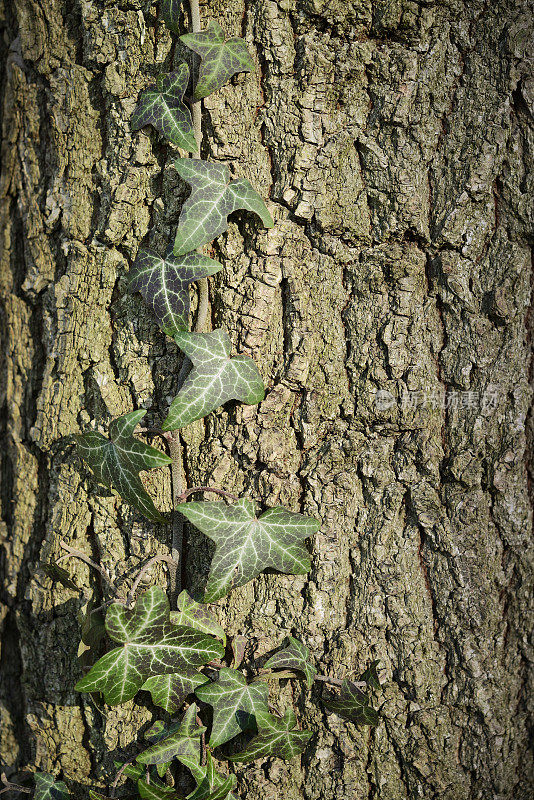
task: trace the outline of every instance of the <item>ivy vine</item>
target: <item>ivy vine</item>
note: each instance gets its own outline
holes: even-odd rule
[[[310,570],[310,557],[305,542],[319,530],[319,520],[276,506],[257,516],[254,503],[211,486],[183,488],[179,430],[231,400],[254,405],[264,398],[264,385],[255,363],[245,355],[233,355],[226,330],[203,331],[207,305],[207,279],[223,267],[197,250],[227,229],[227,217],[236,210],[252,211],[267,228],[275,224],[261,197],[246,179],[231,180],[228,165],[200,160],[200,99],[223,86],[237,73],[254,70],[254,64],[241,38],[226,39],[216,20],[200,31],[198,0],[191,0],[192,32],[181,36],[181,41],[201,58],[198,79],[188,96],[191,77],[186,63],[158,78],[155,85],[142,92],[131,121],[132,131],[148,125],[194,157],[177,159],[173,167],[192,190],[181,211],[174,244],[164,255],[141,247],[129,276],[129,291],[141,293],[165,334],[173,338],[184,355],[177,393],[160,428],[152,430],[168,443],[169,456],[133,435],[146,411],[134,410],[110,422],[107,438],[93,428],[77,437],[78,450],[98,481],[117,492],[121,498],[154,523],[166,521],[143,486],[138,473],[171,465],[174,507],[172,556],[155,556],[141,570],[124,598],[105,570],[82,553],[61,542],[66,554],[56,563],[42,565],[49,577],[73,588],[73,581],[59,562],[75,556],[99,571],[114,595],[113,601],[96,610],[89,603],[81,616],[81,664],[90,667],[75,686],[76,691],[98,694],[111,706],[127,702],[142,690],[150,693],[154,704],[166,712],[166,721],[157,720],[145,736],[148,744],[131,761],[121,764],[108,793],[113,797],[121,779],[134,780],[139,797],[149,800],[181,800],[174,765],[178,762],[188,770],[195,785],[187,800],[232,800],[237,778],[218,772],[214,759],[244,763],[267,757],[290,759],[304,752],[314,732],[300,729],[293,708],[278,717],[269,702],[269,688],[276,679],[303,680],[309,688],[321,681],[335,688],[338,694],[323,700],[324,708],[356,724],[376,725],[379,718],[370,698],[380,685],[375,661],[356,682],[319,675],[306,644],[290,636],[252,677],[239,669],[248,643],[240,635],[233,640],[228,661],[226,635],[208,606],[268,569],[299,575]],[[216,546],[202,603],[179,588],[183,517],[214,542]],[[38,771],[33,777],[36,800],[65,800],[68,796],[66,784]],[[171,600],[158,585],[136,594],[142,579],[155,562],[167,561],[171,574]],[[180,1],[162,0],[162,17],[170,30],[179,34]],[[189,331],[190,285],[198,284],[199,300],[195,328]],[[188,502],[189,495],[203,491],[218,494],[223,500]],[[11,784],[3,775],[4,791],[32,792],[27,786]],[[106,640],[113,645],[96,661],[93,654]],[[180,720],[172,716],[185,707]],[[91,790],[92,800],[104,797]]]

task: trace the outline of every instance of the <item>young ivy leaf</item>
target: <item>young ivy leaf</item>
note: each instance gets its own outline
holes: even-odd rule
[[[197,784],[196,789],[188,796],[187,800],[235,800],[235,796],[231,792],[235,786],[237,780],[235,775],[222,775],[215,770],[214,761],[209,750],[206,753],[206,764],[201,766],[197,765],[189,766]]]
[[[149,677],[156,675],[171,674],[183,668],[200,666],[220,657],[225,653],[222,645],[211,637],[191,629],[171,625],[169,617],[169,600],[160,587],[151,587],[138,600],[132,612],[119,603],[111,604],[106,615],[106,629],[109,636],[121,645],[98,660],[91,669],[75,686],[76,691],[101,692],[107,704],[114,705],[125,702],[133,697]]]
[[[190,110],[181,102],[189,81],[189,67],[184,63],[173,73],[158,75],[156,84],[143,91],[131,120],[131,130],[137,130],[150,124],[170,141],[185,150],[191,152],[196,152],[198,147],[195,137]]]
[[[255,71],[254,63],[246,48],[245,42],[240,38],[234,37],[225,41],[223,29],[217,22],[211,20],[206,31],[186,34],[180,37],[182,42],[201,57],[201,62],[198,79],[195,89],[194,96],[197,101],[218,90],[230,80],[236,73]]]
[[[189,287],[192,282],[212,275],[222,269],[222,265],[214,260],[195,252],[177,257],[173,256],[172,246],[166,256],[162,257],[150,249],[140,249],[129,276],[129,292],[140,292],[146,302],[152,309],[163,331],[171,336],[182,330],[188,330],[190,302]]]
[[[137,762],[146,765],[155,765],[167,763],[176,758],[181,761],[183,757],[187,761],[192,761],[200,764],[200,734],[207,729],[198,724],[196,718],[198,710],[194,702],[187,710],[178,728],[136,757]]]
[[[56,781],[54,777],[48,773],[36,772],[34,775],[35,786],[34,797],[35,800],[67,800],[69,797],[69,792],[64,782],[60,781]]]
[[[244,209],[256,213],[267,228],[273,227],[274,222],[261,197],[253,188],[247,179],[236,179],[229,183],[230,173],[227,164],[207,162],[197,159],[179,158],[173,164],[180,175],[192,188],[191,194],[184,204],[181,212],[174,245],[174,254],[178,256],[191,251],[212,240],[226,229],[228,216],[235,210]]]
[[[187,519],[217,544],[205,592],[205,602],[214,602],[226,594],[230,589],[247,583],[269,567],[285,573],[302,574],[308,571],[311,565],[309,554],[301,542],[318,531],[320,523],[313,518],[288,511],[280,507],[272,508],[256,519],[253,503],[243,497],[234,505],[229,506],[222,502],[193,502],[181,504],[180,510]]]
[[[377,690],[380,690],[380,684],[378,676],[377,668],[380,662],[379,660],[374,660],[376,661],[372,661],[370,665],[361,676],[360,680],[366,682],[368,686]]]
[[[344,680],[341,687],[340,694],[337,698],[322,700],[327,709],[356,724],[374,726],[378,724],[379,718],[378,712],[370,706],[366,694],[362,693],[351,681]]]
[[[79,587],[73,582],[67,570],[52,561],[50,562],[40,562],[39,566],[43,573],[54,582],[59,582],[65,587],[79,592]]]
[[[301,671],[306,677],[308,688],[312,686],[317,670],[309,661],[310,656],[308,648],[301,642],[293,637],[289,636],[287,645],[280,651],[272,656],[265,664],[265,668],[272,669],[291,669]]]
[[[237,634],[239,635],[234,636],[231,643],[231,647],[233,655],[233,660],[232,665],[235,670],[239,667],[243,660],[248,642],[247,637]]]
[[[168,415],[162,426],[163,431],[175,430],[205,416],[219,406],[230,400],[238,400],[246,404],[255,404],[264,399],[264,386],[258,370],[251,358],[241,355],[230,358],[230,339],[225,331],[219,329],[207,334],[180,332],[175,334],[174,338],[179,347],[191,360],[194,367],[170,407]]]
[[[171,459],[159,450],[145,444],[132,436],[134,429],[147,412],[141,409],[126,414],[112,421],[109,426],[110,439],[106,438],[96,431],[90,431],[77,437],[78,448],[81,455],[92,470],[98,480],[110,488],[114,487],[122,498],[154,522],[165,522],[164,518],[156,508],[152,500],[146,491],[139,477],[139,471],[152,469],[171,464]]]
[[[170,713],[179,710],[188,695],[194,692],[195,688],[209,681],[206,676],[188,667],[183,667],[178,671],[169,674],[152,676],[145,681],[141,688],[150,692],[154,703]]]
[[[246,680],[240,672],[227,668],[220,668],[217,680],[203,685],[195,691],[199,699],[213,707],[213,724],[209,744],[212,749],[228,741],[253,725],[257,711],[268,712],[268,686],[263,683],[257,683],[247,684]]]
[[[140,779],[137,784],[139,795],[143,800],[181,800],[174,789],[159,782],[152,779],[149,784],[145,779]]]
[[[171,612],[170,617],[172,624],[193,628],[221,639],[224,645],[226,645],[226,634],[223,627],[218,623],[210,613],[206,605],[196,602],[189,594],[186,590],[183,590],[177,598],[177,611]]]
[[[309,740],[313,734],[309,731],[294,730],[296,723],[296,717],[292,710],[288,709],[282,719],[265,712],[258,712],[256,718],[259,734],[253,738],[242,752],[227,757],[232,761],[248,763],[256,759],[267,757],[278,757],[284,759],[290,759],[303,752]]]

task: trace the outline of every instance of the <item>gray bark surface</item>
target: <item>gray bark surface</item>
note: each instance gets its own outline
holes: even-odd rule
[[[210,282],[212,327],[225,325],[237,351],[253,355],[269,390],[260,407],[228,406],[183,432],[184,465],[189,485],[207,483],[320,517],[323,526],[311,545],[314,567],[307,577],[264,575],[218,605],[230,632],[253,637],[256,658],[278,646],[287,632],[304,639],[323,674],[357,676],[373,658],[381,662],[380,725],[361,729],[323,712],[319,690],[283,683],[277,708],[293,705],[302,724],[317,733],[303,758],[237,769],[247,799],[528,800],[534,791],[528,742],[532,664],[532,518],[529,501],[532,193],[534,81],[529,51],[532,11],[525,2],[370,0],[209,0],[201,6],[203,22],[216,18],[230,35],[244,35],[258,68],[204,102],[203,157],[227,162],[267,198],[277,225],[265,232],[252,216],[234,215],[227,232],[209,250],[226,268]],[[161,421],[172,397],[180,359],[175,345],[161,334],[140,298],[126,294],[127,274],[141,241],[163,249],[174,229],[186,189],[170,165],[177,152],[148,130],[132,133],[128,124],[140,91],[183,54],[146,1],[12,0],[3,12],[1,251],[2,317],[2,564],[0,751],[8,775],[27,765],[64,776],[76,796],[109,783],[113,759],[125,754],[152,713],[149,703],[104,709],[71,689],[82,672],[77,660],[79,596],[46,578],[38,563],[61,555],[60,538],[89,554],[125,585],[150,555],[169,552],[170,528],[151,526],[91,479],[67,440],[86,426],[144,405],[149,423]],[[206,578],[211,551],[202,535],[187,529],[186,585],[197,590]],[[170,477],[162,471],[147,476],[146,483],[160,509],[170,509]],[[79,561],[67,567],[86,592],[102,598],[100,581]]]

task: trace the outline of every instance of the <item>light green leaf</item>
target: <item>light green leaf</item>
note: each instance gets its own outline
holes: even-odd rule
[[[309,687],[312,686],[317,670],[309,661],[310,656],[308,648],[301,642],[293,637],[289,636],[287,645],[281,650],[273,655],[264,665],[266,669],[286,669],[297,670],[304,673]]]
[[[181,761],[185,759],[186,763],[192,761],[200,764],[200,734],[206,730],[205,726],[200,726],[197,722],[196,717],[198,710],[194,702],[187,710],[178,728],[136,757],[139,764],[161,764],[170,762],[175,758]]]
[[[154,703],[170,713],[178,710],[183,704],[187,696],[193,692],[196,688],[209,680],[206,676],[188,667],[184,667],[180,670],[170,674],[153,676],[146,680],[141,689],[145,690],[150,692]]]
[[[189,594],[186,590],[183,590],[177,598],[177,611],[171,611],[170,618],[172,624],[193,628],[221,639],[224,645],[226,645],[226,634],[223,628],[214,618],[206,605],[196,602]]]
[[[146,491],[139,477],[139,471],[153,469],[170,464],[171,460],[167,455],[156,449],[145,444],[132,436],[134,430],[146,413],[146,410],[137,410],[126,414],[112,421],[109,426],[110,439],[106,438],[96,431],[90,431],[77,437],[78,450],[94,473],[97,480],[111,488],[115,488],[122,498],[154,522],[165,522],[164,518],[154,505],[152,500]]]
[[[360,691],[360,689],[348,680],[344,680],[342,684],[339,696],[335,698],[322,700],[327,709],[356,724],[374,726],[378,724],[379,720],[379,715],[377,711],[369,705],[369,701],[367,695]]]
[[[245,42],[240,38],[234,37],[225,41],[224,33],[218,22],[211,20],[206,31],[185,34],[180,37],[181,41],[189,48],[202,57],[198,80],[194,95],[197,100],[203,98],[216,91],[228,82],[236,73],[254,71],[255,67],[254,63],[246,48]]]
[[[64,782],[55,780],[53,776],[47,773],[39,772],[34,772],[35,785],[34,800],[67,800],[69,797],[69,792]]]
[[[226,742],[253,725],[257,711],[263,711],[268,712],[268,689],[267,685],[260,683],[247,684],[246,680],[242,674],[235,670],[227,668],[221,668],[216,681],[205,684],[197,689],[196,693],[200,700],[207,703],[213,707],[213,724],[209,744],[212,749]]]
[[[230,175],[228,165],[220,163],[212,163],[196,159],[180,159],[175,160],[174,165],[180,175],[192,188],[191,194],[184,204],[181,213],[174,246],[174,254],[178,256],[191,251],[211,241],[227,228],[227,217],[236,210],[243,209],[256,213],[262,220],[265,227],[269,228],[274,225],[272,218],[260,196],[246,179],[236,179],[229,183]]]
[[[174,789],[152,779],[149,784],[145,779],[140,779],[137,784],[139,794],[142,800],[181,800]]]
[[[122,645],[99,659],[89,672],[75,686],[76,691],[101,692],[109,705],[116,705],[132,698],[150,676],[170,674],[185,667],[199,666],[222,656],[224,649],[221,644],[212,638],[194,630],[171,625],[169,617],[169,600],[160,587],[152,587],[138,599],[133,612],[116,602],[109,607],[106,617],[106,627],[109,637]]]
[[[254,504],[243,498],[237,504],[229,506],[222,502],[192,502],[182,504],[180,508],[182,514],[217,545],[212,563],[205,593],[205,602],[213,602],[227,593],[230,589],[247,583],[269,567],[285,573],[302,574],[310,569],[310,556],[301,542],[318,531],[320,523],[315,519],[277,507],[270,509],[258,518],[254,515]]]
[[[264,386],[257,368],[252,360],[247,356],[241,355],[230,358],[230,339],[225,331],[219,329],[209,334],[178,332],[174,337],[177,344],[191,360],[194,367],[170,407],[169,413],[162,426],[163,431],[175,430],[205,416],[219,406],[230,400],[238,400],[246,404],[255,404],[264,399]]]
[[[189,70],[187,65],[183,62],[176,71],[168,74],[160,74],[157,78],[157,83],[143,91],[131,120],[131,129],[135,131],[150,124],[170,141],[185,150],[191,152],[196,152],[198,148],[194,132],[190,110],[182,103],[183,95],[187,88],[189,80]]]
[[[151,306],[160,326],[170,336],[181,330],[188,330],[189,326],[190,295],[189,290],[191,282],[213,275],[221,269],[222,265],[212,259],[195,252],[177,257],[172,255],[172,246],[165,257],[160,257],[155,251],[148,249],[140,249],[129,276],[129,288],[131,292],[140,292],[147,304]]]
[[[292,710],[288,709],[283,718],[278,718],[268,713],[260,712],[256,715],[256,719],[259,731],[258,736],[254,737],[243,751],[227,758],[232,761],[248,763],[256,759],[267,757],[278,757],[284,759],[290,759],[302,753],[312,735],[311,731],[294,730],[296,719]]]

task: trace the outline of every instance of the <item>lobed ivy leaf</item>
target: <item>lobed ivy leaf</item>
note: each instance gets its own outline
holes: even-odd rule
[[[162,426],[163,431],[175,430],[205,416],[219,406],[230,400],[238,400],[247,404],[255,404],[264,399],[264,387],[259,371],[250,357],[241,355],[230,358],[230,341],[227,333],[220,328],[211,333],[196,333],[178,332],[174,338],[179,347],[191,359],[194,368],[186,379],[178,394],[171,404],[168,415]]]
[[[296,717],[292,710],[288,709],[282,719],[265,712],[259,712],[256,716],[259,732],[257,736],[253,738],[242,752],[227,757],[232,761],[248,763],[256,759],[267,757],[278,757],[284,759],[290,759],[303,752],[312,735],[311,731],[294,730],[296,723]]]
[[[129,291],[140,292],[146,302],[152,309],[161,328],[170,336],[182,330],[188,330],[190,302],[189,287],[192,282],[212,275],[222,269],[222,265],[214,260],[195,252],[176,257],[172,254],[172,246],[165,257],[159,256],[155,251],[148,249],[140,249],[129,276]]]
[[[207,728],[198,724],[196,718],[198,710],[194,702],[186,711],[180,724],[176,729],[139,755],[136,760],[140,764],[151,765],[166,764],[176,758],[181,761],[183,757],[187,762],[200,763],[200,736]]]
[[[51,774],[40,772],[35,772],[34,777],[35,785],[34,800],[67,800],[69,797],[68,789],[63,781],[57,781]]]
[[[367,685],[374,689],[379,690],[380,688],[380,684],[378,676],[377,668],[380,662],[379,659],[371,662],[370,666],[365,670],[360,679],[361,681],[365,681]]]
[[[189,594],[186,590],[183,590],[178,597],[176,602],[178,610],[171,612],[170,617],[172,624],[193,628],[221,639],[224,645],[226,645],[226,634],[223,628],[210,613],[206,605],[196,602]]]
[[[246,48],[245,42],[241,38],[235,37],[225,40],[223,29],[216,21],[212,20],[205,31],[194,33],[190,33],[180,36],[181,41],[190,49],[201,57],[201,62],[198,79],[194,94],[195,99],[199,100],[216,91],[224,85],[237,73],[255,71],[255,65]]]
[[[236,784],[237,779],[235,775],[230,775],[226,776],[216,772],[213,758],[208,750],[206,754],[206,764],[201,766],[197,766],[190,768],[197,783],[197,787],[187,798],[187,800],[235,800],[235,796],[231,793]]]
[[[198,147],[192,123],[191,113],[182,101],[189,82],[189,69],[186,63],[182,63],[177,70],[168,74],[162,74],[158,75],[156,84],[148,88],[142,92],[131,120],[131,130],[137,130],[147,125],[151,125],[173,143],[189,152],[197,152]]]
[[[122,498],[154,522],[165,522],[164,517],[157,509],[144,487],[139,476],[139,471],[152,469],[171,464],[171,459],[159,450],[145,444],[132,436],[134,430],[147,412],[141,409],[126,414],[112,421],[109,426],[109,440],[95,430],[76,437],[80,454],[92,470],[97,480],[109,487],[114,487]]]
[[[207,677],[193,669],[187,667],[183,667],[178,671],[169,674],[152,676],[145,681],[141,688],[150,692],[153,702],[169,713],[176,711],[182,706],[187,696],[193,693],[196,688],[209,680]]]
[[[302,574],[308,571],[311,565],[309,554],[301,542],[318,531],[320,523],[313,518],[288,511],[280,507],[272,508],[256,519],[253,503],[243,498],[234,505],[229,506],[222,502],[196,502],[184,503],[180,508],[183,515],[200,530],[217,544],[205,592],[205,602],[214,602],[226,594],[230,589],[247,583],[269,567],[285,573]]]
[[[142,800],[180,800],[180,799],[175,790],[171,787],[165,785],[153,779],[152,778],[149,784],[145,779],[140,779],[137,784],[139,794]]]
[[[260,683],[253,683],[249,684],[241,673],[233,669],[221,668],[217,680],[203,685],[195,691],[199,699],[213,707],[213,723],[209,743],[212,749],[228,741],[253,725],[257,712],[261,711],[268,712],[268,688],[266,684]]]
[[[309,688],[312,686],[317,670],[309,661],[310,656],[308,648],[301,642],[293,637],[289,635],[287,645],[281,650],[273,655],[265,664],[265,668],[272,669],[288,669],[297,670],[304,673]]]
[[[181,32],[180,25],[183,0],[161,0],[160,9],[160,13],[167,27],[173,32],[178,34]]]
[[[121,645],[98,660],[91,669],[75,686],[75,690],[87,692],[101,692],[109,705],[116,705],[132,698],[150,676],[171,674],[182,668],[199,666],[223,655],[224,647],[211,637],[191,629],[171,625],[169,617],[169,600],[160,587],[151,587],[138,600],[132,612],[119,603],[111,604],[106,615],[106,629],[109,636]]]
[[[340,694],[337,698],[322,700],[326,708],[351,722],[357,724],[374,726],[378,724],[379,719],[379,715],[377,711],[369,705],[367,695],[363,693],[350,681],[344,680],[341,687]]]
[[[209,242],[225,230],[227,226],[227,217],[236,210],[243,209],[256,213],[262,220],[266,228],[273,227],[274,222],[261,197],[253,188],[247,179],[236,179],[229,183],[230,173],[227,164],[206,162],[198,159],[180,158],[175,161],[174,165],[180,175],[192,188],[191,194],[183,206],[174,245],[174,254],[178,256],[191,251]]]

